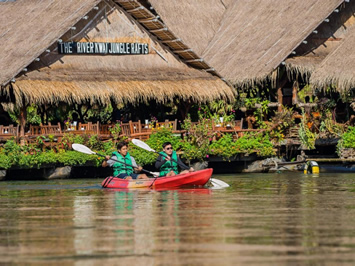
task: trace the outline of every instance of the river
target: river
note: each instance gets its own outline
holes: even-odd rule
[[[101,189],[99,179],[78,179],[72,180],[0,182],[0,264],[57,265],[126,265],[130,264],[147,265],[169,265],[173,264],[202,265],[355,265],[355,174],[333,174],[305,175],[301,173],[275,173],[273,174],[243,174],[215,175],[214,177],[230,183],[231,187],[222,190],[200,189],[181,189],[164,191],[146,190],[124,191]]]

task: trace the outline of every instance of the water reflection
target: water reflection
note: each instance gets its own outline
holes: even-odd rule
[[[94,185],[100,182],[94,180],[78,181],[68,181],[0,183],[0,263],[23,263],[44,264],[57,262],[76,265],[96,265],[100,263],[119,264],[131,264],[135,263],[148,265],[171,264],[281,264],[352,264],[355,260],[355,226],[352,221],[355,217],[355,176],[347,174],[332,175],[323,174],[316,176],[297,174],[257,174],[253,175],[226,175],[217,177],[231,184],[230,188],[223,190],[194,189],[158,191],[152,190],[106,190]]]

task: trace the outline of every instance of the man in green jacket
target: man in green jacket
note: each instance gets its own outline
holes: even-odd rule
[[[163,151],[159,153],[159,156],[156,161],[155,166],[156,168],[160,170],[160,177],[165,176],[174,176],[178,174],[179,174],[178,170],[179,165],[182,169],[184,169],[180,174],[184,174],[189,172],[193,172],[194,170],[192,167],[190,168],[184,164],[173,149],[172,144],[169,142],[165,142],[163,145]]]
[[[142,167],[137,165],[135,160],[128,152],[128,147],[125,142],[121,142],[117,144],[117,152],[113,152],[112,156],[106,156],[104,161],[102,164],[103,168],[108,166],[113,167],[113,176],[123,179],[144,179],[149,178],[144,174],[139,174],[134,172],[135,170],[139,173],[142,169]]]

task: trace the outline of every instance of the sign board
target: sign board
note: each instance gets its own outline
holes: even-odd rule
[[[82,54],[89,55],[87,54],[100,55],[130,55],[149,54],[149,48],[147,43],[114,43],[92,42],[58,42],[58,54]]]

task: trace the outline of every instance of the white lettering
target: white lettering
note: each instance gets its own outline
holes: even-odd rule
[[[77,43],[77,53],[81,53],[82,52],[81,49],[81,45],[80,44],[82,43]]]
[[[90,51],[88,52],[93,53],[94,53],[94,43],[89,43],[90,47]]]

